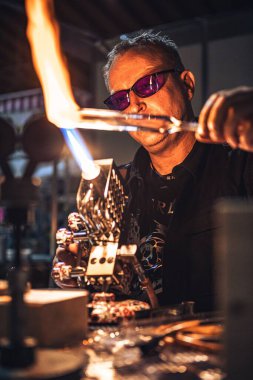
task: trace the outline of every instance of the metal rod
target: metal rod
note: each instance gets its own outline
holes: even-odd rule
[[[127,132],[139,131],[160,133],[163,134],[168,133],[170,134],[178,132],[196,132],[199,123],[192,121],[182,121],[175,118],[161,115],[135,114],[126,114],[115,111],[95,109],[81,109],[79,112],[80,120],[78,124],[78,128],[83,129],[88,129],[112,131]]]

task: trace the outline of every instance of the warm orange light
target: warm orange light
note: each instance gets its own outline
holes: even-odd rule
[[[70,78],[66,63],[61,50],[58,25],[54,17],[54,10],[52,0],[26,0],[26,10],[28,18],[27,35],[31,46],[33,62],[42,87],[47,118],[53,123],[59,127],[64,128],[70,128],[77,127],[77,123],[80,118],[78,111],[79,108],[75,101],[71,87]]]
[[[74,98],[71,86],[70,78],[66,62],[61,50],[59,34],[59,27],[54,16],[53,0],[26,0],[25,2],[27,15],[28,19],[27,32],[28,39],[31,47],[33,63],[41,84],[43,92],[46,112],[47,117],[52,123],[61,128],[73,129],[73,128],[96,129],[107,130],[111,131],[116,130],[123,130],[123,125],[128,125],[121,113],[102,109],[80,109]],[[119,122],[116,121],[119,116]]]
[[[43,91],[46,114],[50,122],[63,129],[66,140],[84,175],[90,178],[95,178],[99,173],[99,168],[94,164],[86,146],[80,135],[72,128],[77,128],[82,118],[79,108],[74,98],[71,86],[70,78],[65,59],[61,51],[58,25],[54,17],[54,10],[52,0],[26,0],[26,8],[28,19],[27,34],[31,47],[34,66],[40,81]]]

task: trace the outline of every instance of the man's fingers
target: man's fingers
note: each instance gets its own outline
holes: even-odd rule
[[[206,103],[201,112],[199,120],[199,127],[196,134],[197,139],[202,142],[215,142],[219,143],[224,142],[223,127],[223,123],[226,117],[225,98],[217,93],[211,96]]]
[[[208,138],[204,137],[203,137],[197,134],[195,136],[198,141],[204,143],[220,144],[220,142],[212,141],[209,136]]]
[[[212,107],[218,96],[218,94],[213,94],[213,95],[209,97],[201,111],[200,115],[199,116],[199,126],[197,131],[197,135],[199,138],[200,139],[205,139],[205,138],[209,139],[209,135],[207,123],[209,115],[210,112]]]
[[[239,121],[237,116],[233,108],[231,106],[228,110],[227,117],[224,123],[223,129],[224,131],[224,138],[227,143],[233,148],[237,148],[239,143],[238,126]]]
[[[202,142],[207,142],[218,143],[227,142],[231,147],[235,148],[239,147],[244,150],[253,151],[253,89],[246,87],[240,87],[235,89],[221,91],[218,93],[212,95],[208,100],[200,113],[199,122],[199,127],[196,134],[197,139]]]
[[[223,125],[225,120],[227,116],[227,112],[226,99],[224,96],[218,96],[215,101],[209,113],[209,115],[207,121],[207,126],[209,135],[212,141],[217,142],[223,142],[224,140]]]
[[[238,141],[239,139],[238,147],[241,149],[251,152],[253,152],[253,123],[248,120],[242,120],[238,126]]]

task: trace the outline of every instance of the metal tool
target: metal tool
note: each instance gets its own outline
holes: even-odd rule
[[[121,113],[117,111],[106,110],[102,109],[85,108],[79,110],[79,122],[74,126],[83,129],[87,129],[111,131],[126,132],[141,131],[148,132],[152,132],[164,134],[166,133],[170,134],[178,132],[196,132],[198,127],[198,123],[194,121],[189,121],[179,120],[172,116],[142,114],[131,114]]]

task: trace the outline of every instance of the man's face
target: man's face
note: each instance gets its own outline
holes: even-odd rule
[[[189,90],[186,84],[192,80],[188,78],[186,83],[184,77],[188,72],[184,71],[182,74],[174,73],[166,74],[166,81],[164,85],[158,92],[151,96],[146,98],[140,98],[132,91],[130,91],[130,105],[122,112],[127,113],[134,113],[173,116],[180,120],[188,120],[192,118],[193,114],[190,102],[194,90]],[[111,94],[120,90],[131,88],[135,82],[143,76],[157,72],[174,68],[173,63],[169,64],[159,50],[154,51],[131,49],[126,52],[116,57],[111,66],[109,74],[109,87]],[[149,153],[156,154],[162,153],[180,138],[180,134],[168,135],[138,131],[130,133],[133,138],[142,145]],[[192,82],[194,89],[194,76]]]

